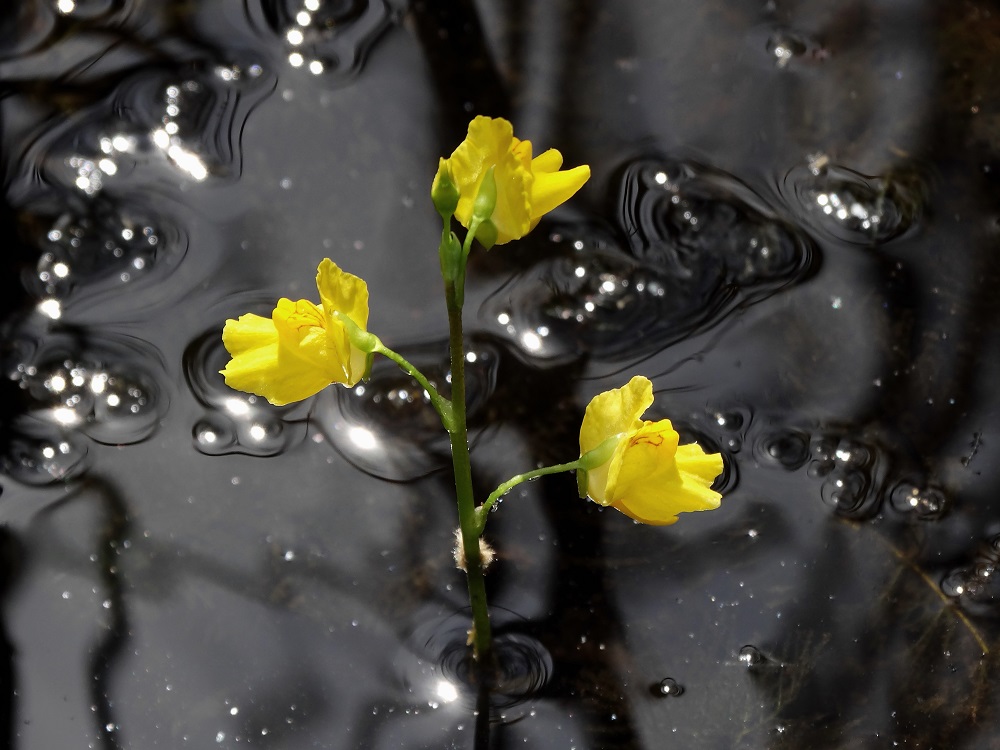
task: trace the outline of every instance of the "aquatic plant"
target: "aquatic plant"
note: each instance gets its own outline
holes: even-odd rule
[[[226,321],[222,340],[232,359],[222,372],[229,387],[263,397],[276,406],[302,400],[335,383],[352,386],[368,373],[375,353],[389,358],[421,385],[450,437],[459,519],[455,559],[466,573],[473,620],[468,640],[478,661],[485,662],[491,651],[490,621],[483,573],[494,555],[482,538],[490,511],[504,494],[521,483],[548,474],[576,470],[580,496],[614,508],[641,523],[659,525],[675,523],[679,513],[718,508],[721,495],[710,487],[724,467],[720,453],[706,454],[698,444],[679,445],[679,436],[668,420],[642,421],[641,416],[653,403],[652,382],[637,376],[624,386],[598,395],[588,405],[580,431],[581,455],[575,460],[518,474],[497,487],[482,504],[476,505],[473,489],[467,427],[462,313],[466,265],[475,239],[486,249],[521,238],[535,227],[542,216],[571,198],[591,176],[587,165],[561,171],[562,154],[553,148],[533,158],[531,142],[517,139],[508,121],[480,116],[471,121],[467,137],[447,159],[441,159],[431,190],[432,201],[443,222],[439,252],[449,323],[451,395],[442,395],[421,371],[367,330],[368,290],[364,281],[340,269],[331,259],[322,260],[316,272],[320,303],[280,299],[270,318],[248,314]],[[467,230],[462,242],[451,229],[454,218]]]

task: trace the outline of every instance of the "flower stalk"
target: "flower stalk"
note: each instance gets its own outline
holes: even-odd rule
[[[446,426],[450,438],[462,550],[464,556],[468,590],[473,622],[469,637],[476,659],[484,663],[489,657],[492,641],[483,565],[479,542],[482,531],[478,526],[472,479],[466,413],[464,336],[462,318],[461,290],[454,284],[445,283],[449,325],[449,345],[451,365],[451,421]]]

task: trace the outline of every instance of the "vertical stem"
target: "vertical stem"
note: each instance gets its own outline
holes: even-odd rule
[[[466,419],[466,407],[462,307],[455,284],[446,281],[446,294],[448,310],[451,365],[451,384],[452,422],[449,433],[455,478],[459,518],[473,620],[472,643],[476,659],[482,664],[490,656],[491,634],[482,561],[479,544],[479,533],[473,491]]]

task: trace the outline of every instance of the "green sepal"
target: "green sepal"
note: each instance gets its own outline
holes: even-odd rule
[[[495,209],[497,201],[497,187],[494,173],[495,167],[490,167],[485,174],[474,202],[472,215],[470,224],[485,222],[491,218]]]
[[[625,435],[625,432],[608,437],[593,449],[581,455],[577,462],[582,470],[588,471],[596,468],[610,461],[617,447]]]
[[[350,342],[353,346],[370,356],[383,345],[377,336],[362,329],[344,313],[340,311],[335,311],[333,315],[343,326]]]
[[[498,231],[495,225],[491,220],[487,219],[480,224],[476,230],[476,238],[483,247],[488,250],[492,248],[496,243],[498,236]]]
[[[576,475],[578,492],[581,499],[586,499],[588,496],[589,485],[588,480],[588,475],[587,471],[581,468],[582,469],[577,469]]]

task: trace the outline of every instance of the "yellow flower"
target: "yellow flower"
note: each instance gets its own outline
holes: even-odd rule
[[[368,290],[364,280],[343,271],[328,258],[319,263],[316,281],[321,303],[317,305],[307,300],[280,299],[270,318],[247,314],[226,321],[222,340],[232,359],[221,372],[230,388],[262,396],[275,405],[283,405],[308,398],[334,382],[354,386],[365,373],[367,354],[351,344],[345,325],[335,314],[340,312],[364,332],[368,317]]]
[[[497,245],[522,237],[535,227],[542,216],[572,197],[590,177],[590,167],[585,165],[561,172],[562,156],[558,150],[551,149],[532,159],[532,143],[514,138],[511,122],[479,115],[470,123],[467,136],[449,158],[441,160],[432,191],[435,195],[443,173],[448,170],[460,193],[455,216],[468,229],[472,215],[474,202],[485,174],[493,166],[497,189],[497,201],[491,219],[497,230]]]
[[[634,377],[627,385],[595,396],[587,407],[580,432],[581,456],[600,447],[603,451],[593,454],[599,460],[610,454],[600,465],[586,468],[586,488],[591,499],[604,506],[611,506],[639,522],[654,525],[665,525],[677,522],[677,513],[713,509],[719,507],[721,495],[711,489],[712,482],[724,470],[721,454],[706,454],[698,444],[679,445],[679,436],[667,419],[656,422],[643,421],[639,418],[653,402],[652,383],[644,377]]]

